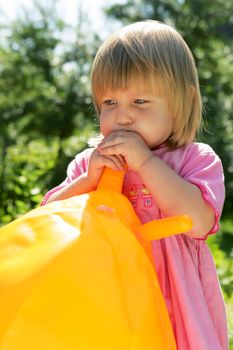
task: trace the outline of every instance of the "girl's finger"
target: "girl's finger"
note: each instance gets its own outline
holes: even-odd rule
[[[102,149],[106,147],[113,146],[117,145],[122,143],[122,136],[119,132],[113,132],[101,141],[97,147],[98,149]]]
[[[119,159],[115,156],[102,156],[101,159],[102,165],[110,168],[114,170],[123,170],[124,168],[124,167]]]
[[[119,169],[119,170],[123,170],[125,166],[125,161],[123,156],[119,155],[112,155],[111,158],[115,163]]]
[[[125,167],[126,163],[125,158],[121,155],[116,155],[116,156],[119,160],[120,161],[122,166]]]
[[[113,145],[105,145],[98,148],[98,152],[102,155],[107,156],[111,156],[115,155],[119,156],[122,155],[122,148],[125,146],[122,144],[115,144]]]

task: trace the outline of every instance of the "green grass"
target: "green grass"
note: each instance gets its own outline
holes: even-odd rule
[[[222,288],[226,307],[228,323],[228,330],[230,346],[229,349],[233,350],[233,273],[232,275],[233,267],[233,219],[227,219],[223,219],[221,223],[221,228],[217,235],[210,236],[207,242],[213,254],[218,274]]]

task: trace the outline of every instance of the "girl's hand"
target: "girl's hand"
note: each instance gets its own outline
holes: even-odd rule
[[[98,184],[104,167],[108,167],[114,170],[123,170],[125,166],[125,162],[123,157],[114,155],[106,156],[99,153],[96,148],[92,153],[90,158],[87,172],[83,173],[68,184],[57,191],[51,194],[47,201],[47,203],[57,200],[61,200],[69,198],[74,196],[83,194],[91,191],[96,190]]]
[[[96,188],[98,184],[102,173],[105,166],[110,168],[114,170],[123,170],[125,166],[125,162],[123,157],[120,155],[102,155],[96,148],[92,153],[89,162],[87,175],[87,179],[91,187],[91,188],[96,189]]]
[[[150,149],[140,135],[137,132],[120,130],[119,131],[115,131],[111,133],[99,144],[97,148],[100,155],[107,157],[114,156],[119,157],[123,157],[129,168],[130,168],[136,171],[148,160],[154,156]]]

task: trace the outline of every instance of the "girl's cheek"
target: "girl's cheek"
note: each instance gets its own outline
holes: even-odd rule
[[[111,124],[110,122],[105,119],[107,118],[101,118],[101,115],[100,117],[100,130],[104,137],[105,135],[105,137],[111,132],[112,126],[111,128]]]
[[[108,129],[101,129],[101,132],[104,137],[107,137],[111,132],[111,130],[110,129],[106,130]]]
[[[101,130],[102,134],[104,134],[105,126],[106,122],[105,124],[103,117],[102,118],[100,114],[99,122],[100,128],[100,132]]]
[[[106,137],[109,132],[107,126],[100,122],[100,130],[103,136]]]

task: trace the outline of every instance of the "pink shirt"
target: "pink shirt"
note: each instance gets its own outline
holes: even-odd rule
[[[210,251],[205,241],[208,235],[202,239],[194,239],[182,234],[152,242],[153,253],[155,266],[171,320],[177,343],[178,350],[224,350],[228,349],[227,329],[225,307],[214,262]],[[194,143],[170,152],[165,146],[153,152],[161,159],[183,178],[199,187],[206,202],[211,205],[215,213],[215,223],[209,234],[213,234],[218,230],[220,217],[222,210],[225,196],[223,171],[220,159],[208,145],[201,143]],[[143,223],[149,221],[163,217],[156,203],[156,198],[153,198],[137,173],[129,170],[124,177],[123,192],[130,200],[138,216]],[[51,194],[65,186],[81,174],[87,171],[88,163],[92,149],[87,149],[76,156],[74,160],[68,165],[67,176],[64,182],[47,193],[41,205],[45,204]]]

